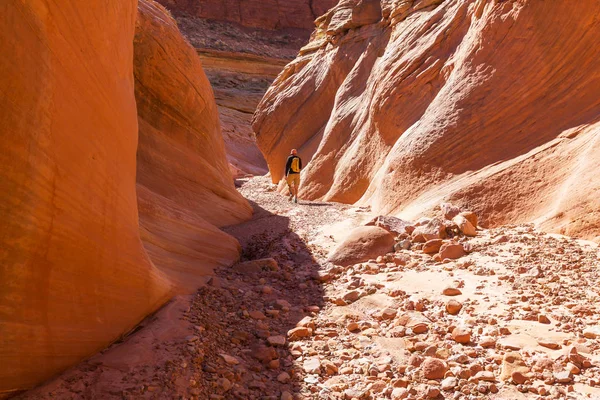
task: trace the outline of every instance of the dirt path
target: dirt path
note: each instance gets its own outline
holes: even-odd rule
[[[588,244],[538,233],[528,226],[482,231],[471,243],[475,251],[457,261],[436,262],[418,250],[402,250],[404,262],[392,262],[383,258],[344,269],[333,268],[324,261],[327,253],[349,229],[372,217],[367,210],[336,204],[302,202],[296,206],[275,192],[265,177],[241,183],[240,191],[252,202],[256,212],[252,221],[225,229],[243,244],[243,261],[270,258],[274,261],[244,263],[219,272],[213,281],[194,296],[179,297],[146,321],[131,335],[37,390],[25,394],[22,399],[406,399],[436,398],[457,399],[486,398],[494,399],[549,398],[599,398],[600,346],[597,340],[600,292],[598,247]],[[456,315],[448,312],[450,299],[461,307]],[[449,285],[461,292],[451,297],[442,294]],[[454,330],[457,326],[468,337],[463,345]]]

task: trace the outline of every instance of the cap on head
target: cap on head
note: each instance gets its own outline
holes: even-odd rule
[[[291,152],[292,155],[296,155],[297,153],[297,149],[292,149]]]

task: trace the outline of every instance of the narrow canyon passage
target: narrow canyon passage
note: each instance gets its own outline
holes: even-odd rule
[[[600,1],[582,0],[576,8],[568,0],[287,0],[41,0],[33,2],[5,2],[0,8],[6,40],[0,41],[0,197],[0,399],[365,400],[600,399],[600,148]],[[302,159],[300,174],[299,204],[285,197],[284,164],[293,148]]]
[[[599,367],[598,340],[598,249],[594,244],[536,232],[530,225],[480,231],[470,242],[472,253],[459,259],[437,262],[419,250],[403,250],[341,269],[326,262],[328,252],[340,243],[348,230],[373,218],[368,209],[339,204],[302,201],[296,206],[276,192],[266,176],[237,181],[241,192],[253,205],[255,213],[251,221],[224,229],[238,239],[243,247],[242,263],[218,271],[216,277],[194,295],[178,297],[144,322],[120,342],[63,374],[57,379],[20,397],[24,399],[139,399],[379,399],[428,398],[476,395],[499,399],[526,399],[548,394],[553,398],[599,398]],[[578,366],[579,374],[561,372],[570,365]],[[441,383],[431,380],[446,377]]]

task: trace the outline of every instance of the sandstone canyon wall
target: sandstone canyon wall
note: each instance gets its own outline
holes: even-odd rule
[[[167,299],[170,284],[148,259],[139,238],[135,178],[137,127],[132,60],[136,1],[109,1],[86,2],[85,8],[73,1],[27,3],[12,1],[0,5],[3,34],[0,63],[0,91],[2,100],[0,153],[2,168],[0,210],[3,225],[0,229],[1,252],[0,321],[0,393],[29,387],[101,348],[137,322]]]
[[[336,4],[338,0],[289,0],[284,2],[276,0],[160,0],[161,3],[171,10],[178,12],[205,19],[210,19],[233,22],[248,27],[270,29],[294,28],[307,29],[312,29],[314,20]]]
[[[258,143],[267,160],[274,182],[281,180],[286,154],[295,146],[309,163],[303,174],[301,197],[370,205],[380,213],[393,213],[410,218],[448,199],[479,212],[484,225],[536,221],[547,229],[594,239],[599,233],[600,181],[594,171],[600,163],[599,141],[600,101],[600,48],[596,43],[600,33],[600,2],[584,1],[575,6],[566,0],[547,2],[530,1],[452,0],[407,1],[375,0],[344,0],[319,20],[310,44],[301,50],[299,57],[285,68],[261,102],[253,120]]]
[[[250,208],[234,190],[219,131],[213,95],[193,51],[177,34],[174,24],[161,9],[140,2],[141,17],[136,38],[134,83],[134,38],[137,2],[108,0],[83,3],[69,0],[38,2],[7,1],[0,5],[2,29],[0,68],[0,161],[3,166],[0,176],[0,283],[0,397],[31,387],[106,346],[164,303],[179,285],[181,278],[206,274],[212,267],[238,258],[238,243],[214,227],[239,221],[250,216]],[[140,137],[137,168],[138,128],[136,97],[139,104]],[[136,191],[136,167],[138,172],[139,218]],[[166,260],[175,252],[180,259]],[[156,259],[154,264],[143,247]],[[163,34],[169,41],[160,45]]]
[[[141,238],[153,262],[179,286],[194,290],[202,279],[212,274],[213,267],[229,265],[239,257],[239,243],[216,227],[238,223],[251,217],[251,207],[235,189],[227,161],[217,108],[211,87],[202,68],[201,62],[193,47],[182,38],[176,24],[163,7],[154,2],[140,1],[134,45],[134,74],[139,126],[139,143],[137,155],[137,185]]]

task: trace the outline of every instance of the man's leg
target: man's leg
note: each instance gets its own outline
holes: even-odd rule
[[[286,177],[286,181],[288,188],[289,193],[288,198],[289,196],[289,201],[292,201],[294,197],[293,184],[292,175],[287,175]]]
[[[296,204],[298,200],[298,195],[300,180],[300,174],[295,174],[294,179],[294,197]]]

